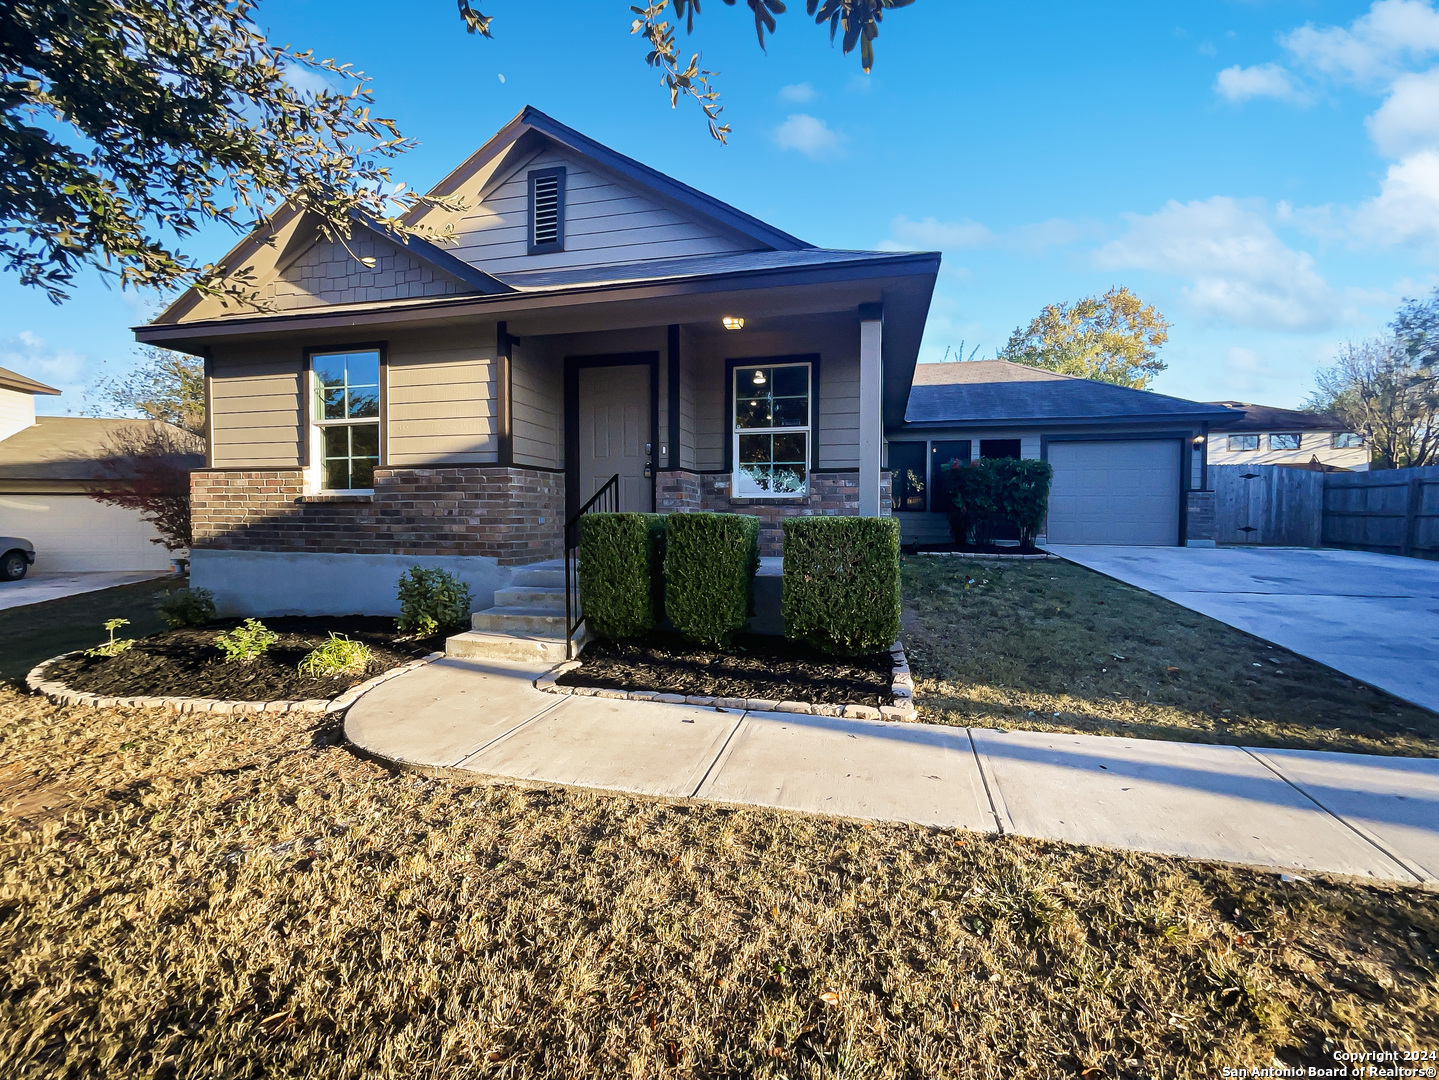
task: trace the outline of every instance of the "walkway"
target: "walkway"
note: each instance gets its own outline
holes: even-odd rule
[[[358,748],[388,761],[502,778],[855,817],[1031,836],[1309,872],[1329,872],[1439,885],[1439,760],[1271,750],[1115,738],[863,721],[546,694],[530,685],[543,666],[445,659],[393,679],[362,697],[346,715],[345,734]]]
[[[1055,545],[1047,549],[1064,558],[1197,611],[1431,710],[1439,709],[1439,562],[1338,549],[1126,547]]]
[[[171,575],[168,571],[49,572],[31,570],[23,580],[0,583],[0,610],[7,610],[138,582]]]

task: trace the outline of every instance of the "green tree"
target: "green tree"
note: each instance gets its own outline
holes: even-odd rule
[[[1101,297],[1086,297],[1072,304],[1048,304],[1027,327],[1017,328],[998,355],[1000,359],[1143,390],[1167,365],[1158,358],[1158,349],[1167,341],[1170,324],[1154,306],[1145,304],[1125,286],[1112,288]]]
[[[138,350],[142,361],[124,375],[101,377],[88,393],[93,402],[88,411],[93,415],[121,415],[142,417],[170,424],[198,436],[204,436],[206,414],[203,361],[188,355],[152,346],[143,346]]]

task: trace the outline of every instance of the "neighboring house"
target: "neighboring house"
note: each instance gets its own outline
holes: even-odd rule
[[[1058,544],[1174,545],[1189,542],[1212,543],[1212,493],[1208,491],[1205,450],[1211,425],[1228,422],[1227,408],[1065,375],[999,360],[920,364],[915,370],[904,423],[888,429],[888,467],[893,476],[893,509],[901,521],[905,542],[947,541],[950,533],[938,498],[945,469],[980,458],[1017,457],[1047,460],[1054,469],[1047,524],[1041,532],[1043,542]]]
[[[450,567],[469,582],[481,607],[519,566],[560,556],[564,524],[612,475],[619,475],[622,510],[736,510],[761,517],[763,554],[780,553],[782,519],[797,514],[885,515],[891,503],[882,466],[885,425],[901,426],[940,259],[938,254],[822,250],[638,163],[528,107],[434,189],[465,200],[465,211],[420,210],[413,223],[453,229],[453,245],[398,238],[358,220],[344,243],[326,239],[310,218],[287,209],[225,256],[222,266],[254,280],[264,309],[243,309],[191,291],[135,334],[140,341],[205,357],[208,406],[207,467],[193,474],[192,582],[215,589],[227,610],[333,612],[393,610],[395,579],[414,563]]]
[[[1212,465],[1260,465],[1323,466],[1352,471],[1368,471],[1371,452],[1362,434],[1350,431],[1336,418],[1310,412],[1283,409],[1234,401],[1211,403],[1234,411],[1234,418],[1213,427],[1209,458]]]
[[[59,395],[57,390],[0,367],[0,534],[29,538],[37,550],[35,572],[167,570],[172,556],[163,546],[149,542],[158,535],[137,511],[101,504],[85,494],[118,479],[101,466],[115,433],[153,422],[139,420],[35,416],[34,395]],[[195,465],[204,463],[197,454]]]

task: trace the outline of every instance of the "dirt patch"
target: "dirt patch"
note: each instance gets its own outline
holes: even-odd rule
[[[7,1076],[205,1076],[234,1061],[242,1075],[323,1080],[500,1077],[1000,1077],[1217,1077],[1223,1067],[1334,1066],[1333,1052],[1439,1046],[1439,896],[1422,890],[1340,879],[1291,880],[1240,868],[1026,839],[586,792],[438,780],[383,770],[336,747],[333,727],[299,715],[248,717],[66,708],[0,688],[0,757],[37,782],[85,794],[60,817],[0,814],[0,1055]]]
[[[582,652],[581,666],[555,679],[559,685],[721,697],[767,699],[825,704],[893,705],[891,689],[893,662],[888,651],[863,657],[837,658],[783,638],[761,635],[741,635],[726,649],[707,649],[672,635],[656,634],[644,639],[625,643],[593,642]]]
[[[1439,715],[1159,597],[1062,560],[1000,562],[917,556],[903,559],[904,639],[915,682],[920,718],[936,722],[1228,744],[1416,756],[1439,756]]]
[[[47,678],[58,680],[72,689],[107,696],[186,696],[245,701],[328,699],[367,679],[443,647],[443,637],[398,641],[393,618],[349,616],[345,617],[287,617],[262,620],[281,637],[263,656],[247,662],[228,663],[215,644],[216,635],[238,623],[225,620],[206,627],[174,630],[137,641],[131,649],[113,657],[69,657],[47,668]],[[374,658],[364,672],[319,678],[299,675],[298,664],[309,652],[326,642],[332,632],[367,644]]]

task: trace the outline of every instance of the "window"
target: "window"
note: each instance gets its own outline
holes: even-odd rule
[[[374,471],[379,461],[380,395],[380,355],[377,349],[351,352],[313,353],[311,361],[314,400],[313,413],[320,487],[328,491],[368,490],[373,487]]]
[[[926,490],[926,442],[891,442],[889,446],[889,466],[892,477],[892,507],[893,511],[922,512],[927,509]]]
[[[1364,446],[1363,436],[1359,433],[1349,432],[1339,432],[1332,435],[1332,447],[1336,449],[1347,449],[1360,448]]]
[[[733,376],[734,408],[733,422],[734,492],[737,497],[769,497],[807,495],[811,420],[811,371],[808,362],[782,365],[735,367]]]
[[[931,511],[938,513],[946,512],[943,497],[948,488],[947,477],[953,469],[966,467],[971,463],[972,445],[971,440],[955,440],[951,441],[936,441],[931,444],[931,456],[930,486],[933,493]]]
[[[1239,435],[1229,435],[1227,439],[1227,450],[1232,451],[1251,451],[1259,449],[1259,436],[1255,434],[1241,434]]]
[[[1015,439],[985,439],[980,441],[980,456],[984,459],[1013,459],[1017,460],[1021,458],[1021,440]]]
[[[540,254],[564,251],[565,200],[566,173],[564,168],[555,168],[529,172],[529,254]]]
[[[1296,433],[1276,433],[1269,436],[1270,450],[1297,450],[1301,448],[1302,435]]]

